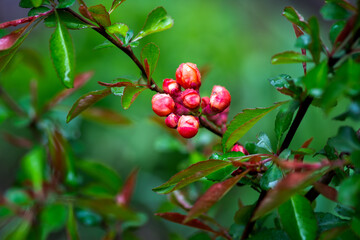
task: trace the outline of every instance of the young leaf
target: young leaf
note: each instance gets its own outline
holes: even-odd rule
[[[340,127],[336,136],[328,140],[328,144],[333,147],[337,150],[341,152],[345,152],[352,153],[353,151],[357,151],[360,150],[360,142],[358,138],[357,137],[356,133],[352,128],[347,126],[342,126],[344,127]]]
[[[319,232],[323,232],[331,229],[337,227],[348,225],[348,221],[342,219],[330,213],[317,212],[315,213],[318,226],[318,230]]]
[[[66,28],[75,30],[87,28],[91,27],[91,25],[85,23],[77,18],[76,18],[70,13],[66,11],[62,10],[58,10],[56,11],[61,21],[66,27]],[[46,26],[50,28],[58,26],[57,25],[57,20],[56,13],[53,13],[47,17],[44,21],[45,25]]]
[[[127,118],[119,113],[109,109],[100,108],[92,107],[82,112],[82,117],[89,120],[103,124],[110,125],[127,125],[131,124],[131,121]]]
[[[65,225],[67,217],[67,209],[64,205],[58,204],[49,204],[44,207],[39,215],[39,216],[41,223],[41,239],[47,239],[47,237],[51,232],[61,230]]]
[[[32,4],[34,7],[38,7],[42,5],[43,1],[44,0],[31,0]]]
[[[9,49],[13,47],[18,41],[25,31],[30,25],[32,23],[30,23],[26,26],[16,30],[5,36],[0,39],[0,51],[8,50]]]
[[[30,152],[22,159],[22,168],[26,175],[30,180],[32,184],[33,188],[35,192],[41,192],[43,187],[43,182],[44,174],[43,174],[45,163],[45,154],[44,150],[40,147],[36,147]]]
[[[316,97],[322,96],[321,95],[327,83],[328,68],[327,61],[323,61],[323,62],[316,66],[307,73],[302,79],[302,81],[311,95],[312,95]]]
[[[68,217],[66,227],[67,231],[67,235],[69,239],[70,240],[80,240],[78,232],[76,219],[74,214],[74,210],[72,205],[69,205]]]
[[[273,152],[270,140],[268,136],[263,132],[260,132],[257,137],[258,141],[256,144],[257,147],[262,148],[266,150],[271,153]]]
[[[126,86],[123,92],[122,99],[122,105],[124,109],[128,109],[138,96],[140,93],[146,89],[147,89],[146,87],[142,87]]]
[[[234,144],[249,130],[263,117],[270,112],[280,106],[287,102],[279,102],[273,106],[266,108],[245,109],[240,113],[236,115],[227,127],[227,129],[223,136],[222,143],[223,148],[225,152],[229,151]]]
[[[37,15],[44,14],[50,11],[50,9],[49,8],[44,6],[41,6],[37,8],[33,8],[28,12],[28,16],[35,16]]]
[[[179,172],[172,177],[165,183],[153,189],[156,192],[162,194],[166,194],[181,188],[206,176],[213,172],[214,172],[224,167],[232,164],[231,162],[219,160],[208,160],[206,161],[202,161],[192,165],[185,169]]]
[[[313,60],[309,57],[298,52],[290,51],[284,51],[286,52],[279,53],[273,56],[271,60],[271,63],[274,64],[280,64],[295,63],[312,62]]]
[[[138,169],[136,169],[132,171],[126,180],[122,189],[118,194],[116,197],[116,201],[117,203],[125,206],[129,205],[131,199],[135,186],[137,176],[138,172]]]
[[[100,26],[107,27],[111,25],[111,22],[109,14],[106,10],[106,8],[101,4],[98,5],[89,7],[88,10],[92,17]]]
[[[94,104],[110,94],[111,90],[107,88],[103,90],[94,91],[86,94],[80,97],[73,105],[67,116],[67,123],[69,122],[77,116],[82,112]]]
[[[113,2],[111,8],[109,12],[110,15],[112,12],[113,11],[124,2],[127,0],[113,0]]]
[[[165,219],[169,221],[181,224],[187,226],[199,229],[205,231],[211,232],[217,234],[219,234],[220,233],[214,230],[209,226],[197,219],[195,219],[185,222],[184,221],[186,217],[186,216],[179,213],[173,212],[167,212],[165,213],[156,213],[155,215]]]
[[[275,187],[279,180],[281,179],[283,175],[280,169],[278,168],[276,164],[272,164],[263,175],[260,180],[260,187],[264,190],[269,190]]]
[[[294,172],[289,174],[280,181],[279,181],[274,189],[269,190],[267,194],[263,200],[257,208],[253,217],[253,221],[257,219],[279,206],[286,201],[300,190],[310,185],[324,174],[321,172],[317,174],[311,174],[311,172]]]
[[[338,193],[336,189],[325,184],[319,182],[315,182],[313,185],[316,190],[321,194],[327,198],[335,202],[337,202],[337,199]]]
[[[242,177],[246,175],[248,171],[246,171],[234,177],[232,177],[224,181],[225,182],[216,183],[209,188],[195,203],[191,209],[189,211],[184,221],[185,223],[197,217],[206,212],[225,195]]]
[[[357,211],[359,214],[360,204],[359,200],[360,194],[360,174],[356,174],[344,180],[341,184],[339,189],[338,198],[339,203],[343,204],[347,206],[353,207],[358,210]]]
[[[311,17],[309,20],[310,33],[312,41],[310,45],[309,44],[309,49],[312,55],[314,63],[317,64],[319,64],[320,59],[320,55],[322,48],[322,43],[320,37],[320,32],[319,25],[318,21],[316,17]]]
[[[30,221],[27,219],[21,219],[20,223],[16,225],[16,227],[9,233],[4,236],[2,236],[4,240],[15,240],[13,239],[20,240],[27,240],[28,235],[31,229],[31,221]]]
[[[160,53],[160,48],[159,50],[158,46],[153,43],[147,43],[149,44],[145,45],[141,52],[141,60],[144,66],[146,66],[146,64],[148,64],[149,70],[147,73],[147,78],[150,79],[157,65]]]
[[[57,8],[66,8],[70,7],[74,4],[76,0],[59,0],[59,5],[58,3]]]
[[[129,30],[129,27],[125,24],[121,23],[117,23],[115,24],[114,24],[106,28],[107,31],[111,34],[119,34],[123,36],[124,38]]]
[[[159,7],[150,12],[142,29],[138,34],[133,40],[133,42],[134,42],[150,34],[166,30],[172,27],[174,22],[172,18],[168,16],[166,11],[163,7]]]
[[[283,16],[284,16],[291,22],[297,26],[299,26],[303,31],[308,33],[310,32],[308,24],[300,14],[292,7],[286,7],[283,12]]]
[[[279,213],[282,224],[285,230],[291,239],[298,240],[315,240],[317,232],[317,222],[313,211],[310,202],[304,197],[300,195],[295,195],[286,202],[279,207]]]
[[[299,102],[297,101],[292,101],[287,104],[281,107],[277,115],[276,114],[275,127],[275,131],[278,141],[282,138],[283,134],[287,131],[290,126],[291,123],[295,112],[299,106]]]
[[[56,19],[56,28],[50,39],[50,51],[52,60],[56,71],[58,76],[64,85],[68,88],[72,88],[74,83],[74,50],[72,40],[70,35],[67,29],[61,21],[57,11],[55,11]]]
[[[329,20],[339,20],[348,18],[350,14],[349,13],[348,11],[339,5],[333,2],[328,2],[321,8],[320,12],[324,19]]]

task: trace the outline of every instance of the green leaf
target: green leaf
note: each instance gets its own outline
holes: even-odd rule
[[[31,0],[32,4],[34,7],[38,7],[42,5],[43,1],[44,0]]]
[[[315,212],[317,223],[318,223],[319,231],[320,232],[326,231],[336,227],[345,226],[343,225],[348,225],[348,221],[346,221],[330,213],[317,212],[316,214]]]
[[[282,171],[278,168],[276,164],[272,164],[263,175],[260,180],[260,187],[264,190],[269,190],[275,187],[278,182],[283,176]]]
[[[322,94],[327,83],[328,68],[327,61],[323,61],[323,62],[316,66],[307,73],[302,79],[302,81],[309,92],[312,96],[318,97]]]
[[[267,229],[269,230],[264,230],[257,233],[251,236],[248,240],[265,240],[263,239],[270,240],[290,240],[290,239],[286,233],[284,231],[275,229]]]
[[[11,188],[5,192],[4,196],[8,202],[16,205],[23,206],[27,206],[31,204],[32,202],[32,200],[28,193],[21,189]]]
[[[256,144],[257,147],[262,148],[266,150],[271,153],[273,152],[270,140],[268,136],[264,132],[260,132],[257,137],[258,141]]]
[[[297,26],[299,26],[303,31],[308,33],[310,32],[308,24],[300,14],[292,7],[286,7],[283,12],[283,16],[284,16],[291,22]]]
[[[68,217],[66,227],[67,231],[67,235],[69,238],[69,240],[80,240],[78,232],[76,219],[74,213],[73,206],[71,205],[69,205]]]
[[[311,58],[298,52],[290,51],[284,51],[286,52],[279,53],[273,56],[272,55],[271,63],[274,64],[281,64],[294,63],[311,62],[313,61]]]
[[[96,22],[101,26],[107,27],[111,25],[111,22],[109,14],[106,9],[102,4],[100,4],[98,5],[89,7],[88,10],[91,15]]]
[[[329,36],[331,43],[333,43],[334,44],[337,38],[344,28],[346,24],[346,21],[344,20],[340,21],[339,21],[333,24],[329,32]]]
[[[123,36],[124,38],[129,30],[129,28],[126,24],[120,23],[116,23],[110,26],[106,27],[106,30],[111,34],[119,34]]]
[[[127,0],[114,0],[112,4],[111,8],[109,12],[110,13],[114,10],[120,5]]]
[[[34,6],[32,2],[32,0],[20,0],[19,6],[22,8],[33,8]]]
[[[35,192],[39,192],[43,190],[42,189],[44,175],[43,173],[45,165],[45,154],[44,150],[40,147],[36,147],[27,154],[26,154],[22,160],[22,168],[24,172],[27,177],[31,181],[33,188]]]
[[[94,179],[96,179],[96,183],[101,183],[108,188],[114,193],[118,192],[122,184],[122,180],[118,173],[113,169],[106,165],[100,162],[87,160],[82,160],[84,161],[77,161],[76,163],[76,167],[84,173]]]
[[[74,4],[76,0],[57,0],[59,1],[59,5],[58,3],[57,8],[66,8],[70,7]]]
[[[277,76],[272,78],[269,78],[270,84],[276,88],[280,93],[291,96],[293,98],[299,98],[303,91],[301,87],[297,86],[294,79],[290,78],[292,77],[286,74],[281,74]]]
[[[142,87],[128,86],[126,87],[125,88],[122,97],[122,105],[124,109],[128,109],[138,96],[141,92],[147,89],[147,87]]]
[[[33,16],[38,15],[42,13],[44,13],[50,10],[49,8],[44,6],[39,6],[41,7],[33,8],[28,12],[28,16]]]
[[[142,29],[138,34],[132,41],[136,41],[150,34],[166,30],[172,27],[174,22],[172,18],[168,16],[166,11],[163,7],[159,7],[150,12]]]
[[[299,106],[299,102],[297,101],[292,101],[287,104],[282,106],[276,116],[275,125],[275,131],[278,141],[280,141],[283,135],[288,129],[290,126],[295,112]]]
[[[39,217],[41,222],[41,239],[45,240],[50,233],[62,229],[65,225],[67,217],[67,209],[64,205],[58,204],[49,204],[51,205],[46,205],[42,210]]]
[[[356,208],[358,213],[359,213],[360,205],[360,175],[356,174],[344,180],[339,187],[338,198],[339,203]]]
[[[153,189],[156,193],[166,194],[181,188],[206,176],[222,168],[232,164],[231,162],[219,160],[208,160],[206,161],[198,162],[179,172],[172,177],[165,183]]]
[[[209,188],[202,196],[200,196],[193,206],[189,211],[184,221],[187,222],[190,220],[195,218],[206,212],[225,195],[239,180],[247,174],[247,172],[238,175],[234,177],[232,177],[224,181],[225,182],[216,183]]]
[[[328,3],[327,3],[321,8],[320,12],[324,19],[329,20],[339,20],[348,18],[350,15],[350,13],[345,9],[336,3],[330,2]]]
[[[315,240],[317,232],[317,222],[313,211],[310,202],[304,197],[300,195],[294,195],[290,200],[281,205],[278,209],[281,221],[285,231],[287,232],[291,239],[296,240]]]
[[[58,10],[56,11],[61,21],[68,29],[72,29],[76,30],[77,29],[82,29],[91,27],[91,25],[85,23],[74,17],[73,15],[66,11],[62,10]],[[47,27],[56,27],[58,19],[57,21],[56,13],[53,13],[47,17],[44,21],[44,22]]]
[[[67,116],[67,123],[69,122],[85,110],[111,93],[111,91],[109,88],[105,88],[107,89],[90,92],[80,97],[73,105]]]
[[[3,239],[6,240],[26,240],[31,228],[31,223],[29,220],[23,219],[25,220],[21,220],[21,222],[16,226],[14,230],[5,236],[3,236]]]
[[[312,41],[311,36],[307,34],[304,34],[300,36],[296,39],[295,47],[301,48],[304,49],[309,49],[309,45],[310,45]]]
[[[336,149],[340,152],[346,152],[351,153],[351,152],[360,150],[360,142],[358,138],[357,137],[356,133],[352,128],[347,126],[342,126],[344,127],[340,127],[336,136],[328,140],[328,144]]]
[[[227,127],[227,129],[223,136],[222,141],[222,145],[225,152],[229,151],[234,144],[263,117],[270,112],[280,106],[287,102],[279,102],[273,106],[265,108],[245,109],[240,113],[236,115]]]
[[[214,172],[206,176],[206,179],[217,182],[223,181],[228,178],[231,177],[231,173],[238,168],[232,165],[229,165]],[[240,157],[245,156],[244,153],[240,152],[229,152],[222,155],[221,155],[217,153],[212,154],[209,159],[222,160],[226,160],[229,158],[236,157]]]
[[[102,217],[98,214],[92,211],[88,210],[81,209],[77,209],[76,212],[76,217],[80,223],[81,222],[83,225],[88,226],[96,226],[100,225],[101,221],[102,221]]]
[[[145,68],[147,74],[147,78],[150,79],[157,65],[160,54],[160,50],[158,46],[153,43],[147,43],[149,44],[145,45],[141,52],[141,59],[142,63]]]
[[[312,55],[314,63],[317,64],[318,64],[320,60],[320,54],[322,49],[322,45],[320,37],[320,32],[318,20],[317,21],[316,17],[311,17],[309,20],[310,33],[312,41],[310,45],[309,44],[309,49]]]
[[[56,27],[55,32],[51,35],[50,42],[50,51],[52,60],[56,71],[58,76],[64,85],[68,88],[72,88],[74,83],[74,50],[72,40],[70,35],[65,25],[61,21],[57,11],[55,11],[56,19]]]
[[[337,204],[335,208],[334,209],[334,210],[339,216],[347,218],[352,218],[354,216],[355,212],[355,210],[351,207],[343,205],[339,203],[340,204]]]

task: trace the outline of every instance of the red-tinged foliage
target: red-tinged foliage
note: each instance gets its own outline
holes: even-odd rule
[[[63,179],[65,175],[66,154],[67,150],[65,144],[65,140],[59,131],[56,130],[50,134],[49,137],[49,151],[51,160],[51,164],[53,173],[52,175],[53,177],[53,181],[57,183]]]
[[[269,191],[256,209],[253,218],[255,220],[270,212],[272,210],[279,206],[283,203],[287,201],[292,195],[296,193],[300,190],[316,181],[322,174],[317,174],[313,175],[311,170],[307,172],[294,172],[287,175],[280,181],[277,184],[274,189],[269,190]]]
[[[31,149],[33,145],[32,141],[29,140],[29,139],[19,136],[18,136],[5,132],[4,134],[3,132],[4,139],[13,145],[22,148]]]
[[[74,88],[69,89],[65,89],[60,92],[51,99],[44,107],[44,111],[50,110],[52,108],[63,100],[69,96],[74,92],[80,88],[84,85],[90,80],[94,73],[95,72],[90,71],[88,72],[87,72],[77,75],[74,80]]]
[[[31,22],[42,16],[48,15],[49,14],[53,12],[53,10],[52,10],[33,16],[31,16],[24,18],[19,19],[6,22],[0,24],[0,29],[4,29],[5,28],[18,26],[18,25],[26,23]]]
[[[248,173],[248,171],[246,171],[234,177],[232,177],[222,182],[218,183],[216,183],[209,188],[196,202],[192,208],[191,208],[186,217],[185,222],[189,222],[190,220],[195,218],[206,212],[225,195],[238,181]]]
[[[167,212],[165,213],[156,213],[155,215],[165,219],[169,221],[173,222],[187,226],[199,229],[213,233],[219,236],[222,236],[226,238],[227,239],[231,239],[222,232],[221,231],[217,231],[213,229],[212,228],[201,221],[197,219],[193,219],[189,221],[185,222],[184,221],[186,217],[186,216],[179,213],[173,212]]]
[[[0,39],[0,51],[6,50],[12,48],[10,47],[14,46],[17,41],[22,35],[25,31],[30,25],[32,23],[30,23],[26,26],[21,28],[14,31],[7,35],[6,35]]]
[[[356,15],[355,15],[349,19],[346,23],[345,27],[343,29],[339,34],[335,40],[334,45],[333,51],[332,54],[334,54],[337,49],[338,45],[342,43],[349,35],[352,32],[357,21],[358,16]]]
[[[276,162],[279,167],[283,169],[296,170],[301,170],[299,169],[308,170],[316,170],[320,169],[325,166],[328,166],[327,162],[313,163],[306,163],[294,161],[278,161]]]
[[[320,182],[315,182],[313,185],[316,190],[321,194],[327,198],[335,202],[337,202],[337,197],[338,193],[336,189],[327,185],[324,184]]]
[[[126,181],[122,189],[116,197],[116,202],[121,205],[128,206],[132,197],[136,182],[138,171],[138,169],[136,169],[132,171],[126,180]]]

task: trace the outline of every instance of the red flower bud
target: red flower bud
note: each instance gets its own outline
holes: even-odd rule
[[[221,112],[225,110],[230,105],[231,101],[231,96],[227,89],[221,86],[219,86],[215,85],[213,88],[212,93],[210,97],[210,105],[212,110],[216,112]]]
[[[190,109],[194,109],[198,107],[199,107],[201,99],[199,94],[196,90],[192,89],[188,89],[183,92],[182,92],[181,96],[184,106]]]
[[[210,100],[210,98],[208,97],[203,97],[201,100],[201,108],[204,109],[208,104],[209,106]]]
[[[155,113],[159,116],[166,116],[173,112],[175,107],[175,103],[171,97],[167,94],[155,94],[152,99],[152,108]]]
[[[248,155],[249,154],[245,148],[241,145],[239,144],[235,144],[231,149],[232,152],[241,152],[245,154],[246,155]]]
[[[163,82],[163,89],[166,93],[170,94],[174,94],[180,91],[180,86],[175,80],[171,79],[164,79]]]
[[[184,115],[180,117],[178,124],[177,130],[182,137],[186,138],[190,138],[194,137],[197,133],[199,128],[199,121],[194,116],[188,115]]]
[[[182,63],[178,68],[176,71],[176,80],[182,87],[186,89],[190,88],[197,89],[201,86],[201,76],[196,64],[190,63]]]
[[[170,114],[169,114],[165,120],[165,124],[170,128],[176,128],[180,117],[177,115],[173,113],[172,113]]]

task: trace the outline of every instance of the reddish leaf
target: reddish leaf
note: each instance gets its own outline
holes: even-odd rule
[[[65,175],[66,163],[66,156],[65,141],[60,132],[56,130],[54,132],[49,135],[49,148],[51,163],[52,171],[53,171],[52,175],[54,178],[54,180],[59,181],[63,179]]]
[[[16,30],[5,36],[1,38],[0,39],[0,51],[2,51],[10,48],[15,45],[15,44],[17,41],[22,35],[25,31],[30,25],[32,23],[30,23],[26,26]]]
[[[198,199],[194,205],[190,210],[187,215],[185,220],[183,221],[187,222],[194,218],[195,218],[202,214],[206,212],[228,192],[242,177],[246,175],[248,171],[246,171],[241,174],[234,177],[228,179],[224,181],[213,185]]]
[[[349,19],[346,24],[342,31],[340,32],[335,41],[334,44],[335,48],[334,46],[333,53],[336,49],[336,46],[340,43],[342,43],[354,29],[354,25],[355,25],[357,19],[357,15],[355,15]]]
[[[185,195],[180,191],[173,191],[169,196],[169,200],[174,204],[178,206],[187,211],[192,208],[192,206],[186,199]]]
[[[128,86],[124,88],[122,99],[122,105],[125,110],[128,109],[138,96],[141,92],[147,89],[147,87],[140,87]]]
[[[111,83],[107,83],[98,81],[98,84],[102,86],[109,87],[119,87],[130,86],[134,86],[136,85],[130,82],[123,82]]]
[[[9,133],[3,133],[5,140],[14,145],[15,146],[28,149],[32,148],[33,144],[31,141],[23,137],[16,136]]]
[[[315,182],[313,185],[316,190],[321,194],[330,200],[337,202],[337,197],[338,193],[336,189],[327,185],[324,184],[320,182]]]
[[[300,162],[304,159],[304,155],[296,154],[294,156],[294,160],[296,161],[300,161]],[[313,137],[309,139],[303,143],[302,148],[308,148],[308,147],[312,141],[313,139]]]
[[[125,206],[129,205],[135,186],[137,176],[138,172],[138,169],[136,169],[132,171],[126,180],[125,184],[124,184],[123,188],[120,193],[116,196],[116,201],[117,203]]]
[[[93,107],[88,109],[83,112],[82,113],[82,117],[86,118],[86,119],[90,120],[104,124],[113,125],[126,125],[131,124],[130,120],[119,113],[108,109],[100,108]]]
[[[218,235],[222,235],[222,233],[216,231],[209,226],[197,219],[194,219],[187,222],[184,222],[186,216],[179,213],[173,212],[167,212],[165,213],[156,213],[155,215],[163,218],[169,221],[181,224],[187,226],[199,229],[217,234]]]
[[[52,10],[33,16],[31,16],[24,18],[19,19],[6,22],[0,24],[0,29],[8,28],[9,27],[14,26],[18,26],[18,25],[26,23],[31,22],[36,19],[42,16],[44,16],[49,14],[54,11]]]
[[[267,194],[263,200],[256,209],[252,220],[255,220],[281,205],[283,203],[287,201],[293,195],[305,187],[306,187],[315,182],[319,177],[323,175],[323,172],[313,175],[311,171],[306,172],[295,172],[291,173],[286,176],[276,185],[274,189],[269,190]]]
[[[87,10],[86,14],[89,13],[90,13],[91,16],[95,21],[97,23],[101,26],[107,27],[111,25],[111,22],[109,14],[106,10],[106,8],[101,4],[98,5],[89,7]]]
[[[67,97],[84,85],[89,79],[93,76],[94,72],[90,71],[80,74],[79,74],[75,77],[74,84],[74,88],[69,89],[65,89],[59,93],[53,98],[44,106],[44,111],[46,111],[50,109]]]
[[[312,170],[317,170],[329,164],[321,163],[305,163],[297,161],[276,161],[277,165],[281,168],[284,169],[295,170],[299,169]]]
[[[107,88],[107,89],[95,91],[86,94],[79,98],[74,104],[68,114],[67,119],[67,123],[77,116],[82,112],[97,102],[110,94],[111,92],[110,88]]]

